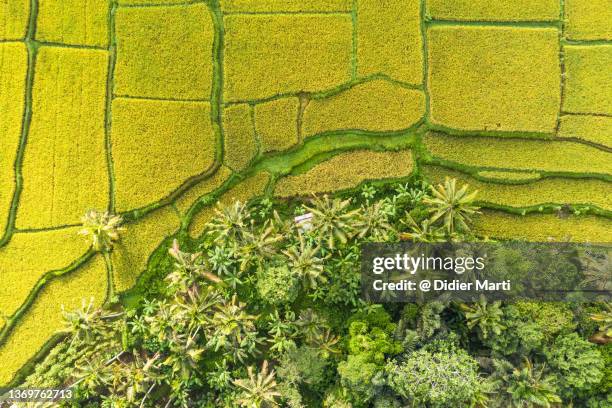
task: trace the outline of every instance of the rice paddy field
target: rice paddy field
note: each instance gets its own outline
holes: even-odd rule
[[[367,181],[402,180],[416,174],[436,183],[451,175],[481,191],[477,203],[485,209],[476,222],[477,232],[487,237],[536,240],[612,241],[612,8],[608,0],[451,1],[445,0],[0,0],[0,362],[0,387],[16,382],[54,341],[54,334],[61,325],[61,307],[74,308],[85,298],[103,304],[111,293],[123,294],[135,284],[156,250],[166,248],[171,237],[188,234],[196,238],[211,215],[215,204],[266,196],[283,198],[355,189]],[[123,215],[128,230],[107,263],[76,234],[82,215],[91,207]],[[560,207],[573,209],[566,218],[556,215]]]

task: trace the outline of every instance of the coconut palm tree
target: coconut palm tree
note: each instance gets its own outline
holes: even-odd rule
[[[272,222],[266,221],[264,225],[260,231],[255,231],[253,225],[249,230],[245,230],[243,234],[243,238],[237,251],[240,259],[240,270],[245,271],[255,260],[257,262],[274,257],[278,251],[278,243],[284,239],[283,235],[279,234]]]
[[[122,217],[118,215],[112,215],[107,212],[102,212],[95,210],[88,210],[82,218],[82,228],[79,232],[79,234],[87,237],[91,240],[93,249],[98,252],[107,252],[111,250],[114,242],[120,240],[120,234],[126,229],[120,226],[123,221]]]
[[[409,232],[400,233],[400,240],[405,241],[410,241],[424,243],[434,243],[447,241],[444,232],[438,227],[434,227],[429,219],[423,220],[423,222],[419,225],[410,214],[407,214],[401,222],[409,228]]]
[[[255,354],[257,345],[263,341],[257,337],[257,330],[254,323],[257,317],[246,312],[246,304],[238,301],[235,294],[231,300],[216,305],[214,314],[212,316],[207,335],[208,341],[207,345],[216,351],[225,350],[232,353],[232,357],[236,360],[242,362],[250,354]]]
[[[371,205],[363,206],[358,213],[358,214],[355,224],[355,228],[358,238],[370,237],[375,240],[381,241],[388,240],[389,236],[395,231],[389,220],[389,215],[390,211],[388,202],[381,200]]]
[[[214,236],[216,242],[222,242],[237,241],[241,240],[248,224],[251,215],[245,203],[236,200],[232,205],[223,206],[220,203],[215,210],[215,215],[211,221],[207,224],[207,233]]]
[[[283,251],[283,254],[288,258],[288,262],[291,269],[307,288],[315,288],[319,281],[326,282],[326,279],[323,275],[323,259],[317,256],[319,252],[320,248],[307,243],[303,236],[300,232],[299,237],[299,246],[294,245]]]
[[[343,244],[347,242],[350,237],[353,234],[358,210],[349,211],[350,200],[331,199],[326,195],[321,198],[315,196],[313,199],[313,207],[305,206],[305,209],[313,214],[312,225],[311,229],[318,236],[319,240],[327,242],[329,248],[334,249],[338,241]]]
[[[77,341],[87,341],[91,339],[94,331],[100,329],[99,324],[102,313],[101,309],[95,308],[94,299],[90,298],[88,302],[83,298],[81,308],[71,311],[65,311],[63,304],[61,307],[65,327],[64,331],[73,336],[72,342]]]
[[[472,305],[464,304],[459,305],[461,309],[464,313],[467,321],[468,328],[472,329],[477,326],[483,339],[487,339],[490,334],[500,335],[502,330],[505,328],[501,323],[503,316],[503,312],[501,309],[501,302],[487,303],[486,298],[481,297],[480,300]]]
[[[267,408],[280,406],[275,400],[282,395],[277,390],[277,384],[275,380],[275,370],[269,371],[268,360],[264,360],[261,370],[256,375],[252,366],[247,368],[248,379],[239,379],[232,382],[241,390],[237,402],[241,408]]]
[[[170,353],[162,362],[163,365],[170,367],[173,377],[185,380],[189,379],[192,372],[196,370],[199,362],[205,349],[199,347],[196,340],[197,336],[183,333],[173,333],[169,342]]]
[[[430,207],[429,210],[431,214],[431,224],[435,223],[439,220],[443,220],[444,227],[449,234],[453,234],[456,232],[466,232],[470,230],[469,224],[472,222],[471,216],[478,213],[478,208],[472,204],[478,192],[467,193],[469,186],[465,185],[458,189],[456,179],[451,179],[447,177],[443,184],[439,184],[437,187],[431,186],[432,197],[425,197],[422,202]]]
[[[508,383],[507,392],[508,392],[511,406],[516,407],[541,407],[548,408],[562,402],[560,397],[556,394],[554,385],[551,378],[544,375],[544,366],[536,367],[526,358],[523,367],[514,369],[506,379]]]

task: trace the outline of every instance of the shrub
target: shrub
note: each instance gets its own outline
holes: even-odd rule
[[[257,275],[257,290],[261,299],[265,302],[274,305],[280,305],[292,303],[298,295],[299,283],[296,277],[286,264],[280,265],[264,265],[259,271]]]
[[[473,402],[480,387],[481,380],[478,374],[478,366],[475,360],[462,349],[432,352],[421,350],[413,352],[402,362],[393,361],[388,363],[385,369],[389,386],[398,394],[415,406],[443,407],[456,406],[468,406]]]
[[[604,362],[601,354],[595,345],[587,341],[580,338],[577,333],[570,333],[570,334],[559,336],[544,353],[548,363],[553,370],[561,395],[569,400],[581,393],[585,393],[595,387],[601,382],[604,372]]]

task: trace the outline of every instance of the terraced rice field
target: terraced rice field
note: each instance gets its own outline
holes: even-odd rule
[[[153,253],[170,235],[187,233],[197,237],[216,203],[270,194],[283,197],[356,188],[363,180],[398,179],[419,172],[435,182],[450,174],[479,188],[481,204],[488,208],[476,225],[483,235],[506,238],[596,240],[610,241],[612,202],[612,27],[608,0],[455,1],[439,0],[101,0],[0,0],[0,345],[0,385],[10,384],[51,340],[60,323],[60,307],[74,308],[92,295],[100,305],[110,292],[120,293],[132,287]],[[129,230],[107,264],[74,233],[81,215],[91,207],[123,214]],[[576,212],[560,219],[556,208],[568,207]]]

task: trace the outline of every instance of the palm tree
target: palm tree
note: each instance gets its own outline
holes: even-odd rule
[[[275,400],[282,395],[277,391],[277,384],[275,380],[275,370],[269,371],[267,360],[264,360],[261,370],[255,376],[252,365],[247,370],[248,378],[235,380],[233,382],[237,387],[241,389],[241,393],[237,401],[240,406],[246,408],[266,408],[280,406]]]
[[[95,307],[93,298],[90,298],[89,302],[87,302],[83,298],[81,308],[74,311],[66,311],[63,305],[61,306],[65,327],[64,331],[72,335],[73,337],[72,341],[89,340],[92,336],[93,331],[97,328],[96,323],[98,323],[101,315],[101,311]]]
[[[182,252],[179,247],[178,241],[175,239],[172,246],[168,252],[175,260],[174,269],[165,279],[170,282],[170,288],[179,294],[186,294],[193,302],[197,298],[200,287],[203,281],[215,283],[220,283],[221,279],[216,275],[206,270],[201,253],[192,253]]]
[[[235,294],[230,301],[216,305],[216,310],[211,319],[208,336],[208,345],[216,351],[223,349],[231,352],[234,359],[242,362],[248,354],[254,354],[256,351],[256,345],[261,342],[257,335],[257,330],[254,323],[257,317],[246,312],[246,304],[237,301]]]
[[[342,244],[346,243],[353,232],[358,210],[349,211],[350,200],[331,199],[326,195],[321,198],[315,196],[313,199],[313,207],[306,206],[305,209],[313,214],[312,227],[312,231],[318,234],[319,239],[327,242],[329,248],[334,249],[337,240]]]
[[[283,235],[277,233],[275,226],[270,221],[266,221],[261,231],[254,231],[253,225],[249,231],[245,230],[243,234],[243,238],[238,251],[239,257],[241,261],[240,270],[244,272],[253,261],[261,261],[264,259],[269,259],[276,255],[278,250],[277,247],[278,243],[284,239]]]
[[[239,201],[235,201],[232,205],[222,206],[220,203],[215,210],[215,215],[211,221],[207,224],[208,234],[214,234],[216,242],[227,242],[231,240],[239,241],[242,237],[251,215],[245,204]]]
[[[599,332],[594,335],[590,338],[591,341],[597,343],[606,344],[612,342],[612,305],[609,303],[605,303],[605,310],[599,313],[591,314],[590,317],[591,319],[599,324]]]
[[[439,227],[433,227],[431,221],[427,219],[425,220],[419,225],[410,214],[407,214],[404,220],[400,221],[409,228],[409,232],[400,233],[400,240],[405,241],[409,240],[414,242],[427,243],[445,242],[446,240],[444,232]]]
[[[393,226],[389,222],[389,204],[385,201],[382,200],[370,205],[362,207],[358,214],[357,220],[355,224],[358,238],[362,238],[369,236],[376,240],[382,241],[388,239],[390,235],[394,230]]]
[[[341,352],[337,345],[341,339],[339,337],[334,335],[329,328],[319,333],[314,337],[309,340],[312,346],[318,349],[322,357],[327,358],[333,354],[337,354]]]
[[[299,234],[299,246],[293,245],[282,253],[287,256],[289,265],[294,273],[301,279],[305,287],[310,288],[315,288],[319,281],[324,282],[327,280],[323,275],[323,259],[317,256],[320,248],[307,244],[302,234]]]
[[[509,384],[506,391],[510,394],[511,405],[517,407],[543,407],[548,408],[562,402],[560,398],[555,392],[555,388],[550,377],[544,377],[544,367],[534,367],[532,363],[525,357],[525,363],[523,367],[514,369],[508,379]]]
[[[495,302],[491,304],[487,304],[486,298],[482,297],[478,300],[480,301],[472,305],[462,304],[459,306],[464,313],[467,320],[467,324],[468,328],[472,329],[477,326],[483,339],[487,339],[490,334],[500,335],[502,330],[506,328],[501,323],[503,315],[503,311],[501,309],[501,302]]]
[[[444,184],[440,184],[436,187],[431,186],[433,197],[425,197],[422,202],[430,206],[431,222],[434,223],[443,218],[443,225],[449,234],[453,234],[457,231],[470,231],[469,225],[472,221],[472,215],[477,214],[479,208],[472,204],[478,192],[467,193],[469,185],[465,185],[457,190],[456,179],[451,179],[446,177]]]
[[[188,335],[183,333],[179,334],[174,333],[169,344],[170,353],[161,364],[170,367],[173,376],[185,380],[189,379],[192,372],[197,369],[198,363],[201,360],[204,349],[198,347],[195,335]]]
[[[111,250],[114,242],[119,240],[121,232],[125,231],[125,228],[121,227],[123,220],[121,216],[116,215],[112,215],[107,212],[100,212],[96,210],[88,210],[82,218],[82,228],[78,233],[87,237],[91,240],[93,249],[98,252],[107,252]]]

